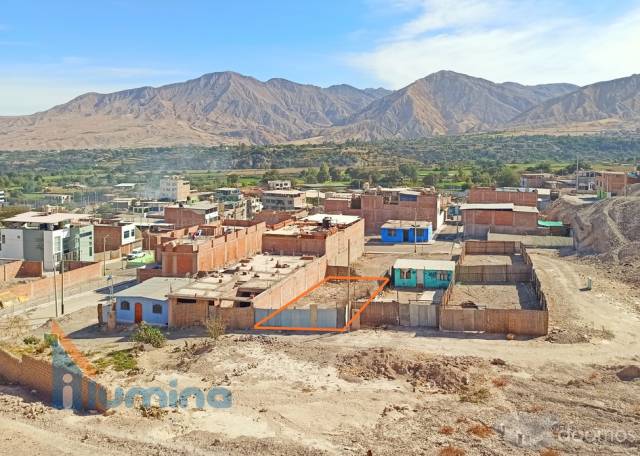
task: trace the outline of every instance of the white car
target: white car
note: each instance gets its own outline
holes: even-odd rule
[[[132,260],[144,257],[145,255],[146,254],[142,251],[134,251],[127,255],[127,260]]]

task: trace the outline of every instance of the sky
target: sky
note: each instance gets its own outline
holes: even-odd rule
[[[512,81],[528,84],[567,82],[582,85],[640,73],[640,0],[294,0],[280,1],[118,0],[84,1],[58,0],[0,0],[0,115],[28,114],[47,109],[90,91],[102,93],[142,86],[155,86],[195,78],[205,73],[230,70],[265,80],[276,77],[322,86],[345,83],[361,88],[372,87],[399,88],[439,70],[451,70],[499,82]]]

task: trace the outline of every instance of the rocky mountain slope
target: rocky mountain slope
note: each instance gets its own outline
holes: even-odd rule
[[[0,150],[139,147],[151,146],[283,143],[287,142],[402,139],[507,129],[527,131],[588,125],[597,129],[622,129],[640,125],[640,79],[638,75],[579,88],[570,84],[552,84],[526,86],[511,82],[497,83],[449,71],[439,71],[396,91],[389,91],[382,88],[361,90],[348,85],[338,85],[325,88],[297,83],[283,79],[272,79],[265,82],[232,72],[211,73],[189,81],[158,87],[144,87],[107,94],[89,93],[46,111],[26,116],[0,117]]]
[[[587,123],[614,124],[634,128],[640,126],[640,75],[634,75],[629,77],[589,85],[565,95],[547,100],[515,117],[509,124],[515,127],[524,125],[529,127],[563,125],[572,125],[576,126]]]
[[[338,140],[354,139],[371,140],[394,138],[409,139],[435,135],[455,134],[494,129],[526,110],[549,98],[573,91],[578,87],[568,84],[552,84],[541,86],[525,86],[514,83],[497,84],[487,80],[449,71],[440,71],[417,81],[404,88],[372,102],[367,108],[345,120],[344,127],[323,132],[323,136]]]

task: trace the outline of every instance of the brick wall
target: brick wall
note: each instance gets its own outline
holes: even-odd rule
[[[35,358],[28,355],[24,355],[20,358],[0,349],[0,376],[10,381],[24,386],[37,391],[38,396],[43,400],[50,402],[53,396],[54,370],[52,363],[48,360]],[[91,384],[96,393],[96,398],[101,397],[108,397],[108,389],[98,383],[87,377],[83,376],[81,380],[82,398],[82,403],[85,408],[90,408],[89,396],[88,393]],[[92,403],[98,411],[102,411],[106,410],[106,405],[96,401]]]
[[[164,208],[164,219],[166,223],[171,223],[178,227],[188,227],[196,225],[202,225],[206,223],[205,215],[187,207],[170,207],[168,206]]]
[[[38,261],[16,260],[0,265],[0,283],[3,282],[18,278],[26,278],[41,277],[43,273],[43,267],[42,262]]]
[[[538,214],[533,212],[500,211],[494,210],[464,210],[462,214],[462,219],[465,237],[485,237],[490,230],[493,233],[516,234],[536,234],[538,230],[537,224]]]
[[[254,308],[273,309],[279,308],[326,277],[327,261],[326,257],[322,257],[316,259],[309,263],[303,268],[297,270],[270,288],[254,298],[253,303]]]
[[[237,262],[244,258],[250,257],[262,251],[262,236],[266,228],[263,222],[237,230],[214,238],[206,239],[200,242],[181,244],[170,242],[161,246],[157,254],[162,264],[162,275],[169,277],[177,277],[204,271],[212,271]]]
[[[68,268],[64,274],[64,282],[65,288],[84,283],[102,277],[102,265],[98,262],[65,262],[65,268]],[[38,280],[33,280],[23,284],[20,284],[4,289],[4,291],[29,299],[39,298],[51,294],[54,288],[54,279],[52,275]],[[62,282],[61,274],[56,274],[55,279],[58,292],[61,290]]]
[[[537,192],[522,192],[496,191],[495,189],[486,187],[475,187],[470,189],[468,200],[469,203],[514,203],[514,205],[536,207],[537,205],[538,196]]]
[[[441,196],[437,194],[424,194],[418,195],[416,201],[400,201],[396,204],[385,204],[383,195],[375,195],[365,194],[360,197],[360,208],[351,208],[350,200],[334,199],[325,200],[324,208],[325,212],[332,214],[355,215],[365,219],[365,234],[370,235],[379,234],[381,226],[389,220],[423,220],[432,222],[434,231],[438,229],[440,224],[439,215]]]
[[[364,254],[364,231],[365,223],[362,219],[343,229],[332,229],[332,231],[322,231],[315,233],[296,235],[279,235],[268,232],[264,233],[262,240],[262,250],[273,254],[292,255],[301,255],[326,256],[329,266],[348,266],[348,252],[350,246],[351,262],[353,263]]]

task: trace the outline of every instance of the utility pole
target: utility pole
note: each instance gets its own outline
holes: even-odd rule
[[[578,193],[579,189],[579,183],[578,185],[579,179],[579,154],[576,154],[576,173],[575,171],[576,179],[576,194]]]
[[[64,252],[61,261],[61,315],[64,315],[65,312],[64,307],[64,268]]]
[[[55,313],[56,319],[58,316],[58,310],[57,295],[56,276],[55,271],[56,273],[56,262],[55,253],[53,253],[53,279],[54,293]]]
[[[351,320],[351,282],[350,255],[350,251],[351,251],[350,247],[351,243],[350,239],[348,240],[347,251],[348,256],[347,261],[347,279],[348,287],[347,291],[348,295],[347,306],[347,321]]]
[[[103,239],[103,276],[106,275],[106,239],[110,237],[110,236],[108,233]]]
[[[418,203],[416,199],[416,206],[414,212],[414,254],[417,254],[417,205]]]

